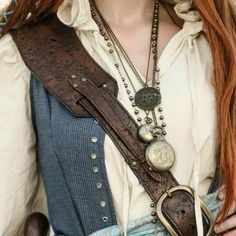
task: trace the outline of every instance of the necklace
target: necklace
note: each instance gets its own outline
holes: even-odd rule
[[[175,153],[172,147],[165,139],[166,132],[165,129],[166,125],[164,122],[164,117],[162,114],[163,110],[160,106],[161,102],[160,84],[159,75],[160,70],[157,66],[158,54],[159,12],[159,4],[158,0],[155,0],[154,5],[153,18],[149,51],[147,70],[145,80],[144,82],[124,49],[114,33],[97,8],[94,2],[91,2],[91,13],[94,20],[97,24],[101,34],[106,42],[110,52],[113,56],[114,64],[120,75],[130,101],[135,110],[134,113],[136,115],[140,114],[137,108],[144,110],[146,116],[144,120],[146,124],[142,124],[142,118],[139,116],[137,120],[140,124],[138,135],[145,142],[149,143],[145,156],[147,164],[150,166],[149,170],[164,171],[169,170],[173,165],[175,161]],[[143,87],[138,91],[133,84],[123,60],[123,57]],[[148,86],[148,76],[150,67],[151,55],[153,55],[152,80],[152,86]],[[127,78],[132,88],[134,94],[132,97],[132,93],[125,79]],[[156,107],[160,114],[159,119],[161,126],[159,123],[155,111]],[[115,59],[114,52],[118,58],[118,63]],[[122,74],[121,69],[123,70],[125,75]],[[151,113],[153,118],[149,118]]]

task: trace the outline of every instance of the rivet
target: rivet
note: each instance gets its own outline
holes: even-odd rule
[[[93,171],[94,173],[98,173],[99,170],[97,166],[95,166],[94,168],[93,166]]]
[[[137,165],[137,161],[136,163],[135,161],[130,164],[134,167],[138,166]]]
[[[103,88],[107,88],[107,84],[103,84]]]
[[[77,78],[76,77],[76,75],[72,74],[71,77],[73,79]]]
[[[103,222],[107,222],[108,221],[108,217],[104,216],[105,217],[102,217]]]
[[[83,82],[87,81],[87,79],[83,77],[82,80]]]
[[[92,137],[91,141],[93,142],[91,143],[96,143],[98,141],[97,137]]]
[[[77,88],[78,86],[77,82],[76,84],[75,82],[73,85],[74,88]]]
[[[100,189],[102,188],[102,183],[97,183],[96,186],[99,190]]]
[[[96,153],[92,153],[91,155],[91,159],[95,160],[97,158],[97,154]]]
[[[107,202],[104,201],[100,202],[100,206],[104,208],[105,206],[106,208],[106,203]]]

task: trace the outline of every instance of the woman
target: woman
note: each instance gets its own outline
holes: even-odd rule
[[[11,200],[8,205],[15,207],[15,214],[21,214],[20,221],[31,211],[32,202],[43,203],[35,198],[37,181],[33,150],[34,146],[33,132],[30,123],[29,89],[34,127],[37,135],[38,159],[46,190],[50,221],[56,235],[117,235],[121,234],[140,235],[165,235],[166,231],[156,219],[155,205],[141,184],[123,158],[125,156],[122,147],[118,148],[117,142],[112,134],[83,112],[74,116],[58,100],[56,94],[48,92],[42,78],[38,78],[42,84],[33,76],[29,79],[31,66],[26,67],[10,35],[4,35],[11,29],[56,9],[59,20],[69,27],[73,27],[78,37],[93,59],[115,79],[119,89],[117,98],[140,127],[151,124],[151,132],[137,138],[137,142],[156,140],[155,145],[165,145],[169,150],[167,154],[161,152],[160,156],[170,158],[170,170],[181,185],[188,185],[195,190],[195,208],[197,235],[203,235],[203,226],[201,222],[200,202],[196,196],[201,195],[213,214],[218,214],[219,204],[214,193],[206,196],[210,187],[218,165],[220,179],[219,184],[225,186],[219,197],[225,201],[218,218],[220,223],[215,226],[215,232],[222,232],[226,235],[236,235],[234,228],[236,224],[234,212],[235,158],[236,154],[235,141],[235,54],[235,6],[233,1],[207,1],[195,0],[194,5],[188,0],[178,2],[175,7],[176,16],[173,12],[173,6],[165,2],[151,1],[107,1],[69,0],[67,1],[13,1],[4,14],[0,54],[2,58],[0,68],[3,87],[4,98],[6,103],[3,107],[9,111],[11,98],[17,94],[24,127],[20,121],[21,130],[24,140],[21,144],[26,150],[22,155],[26,164],[19,160],[20,172],[11,177],[17,187],[23,170],[27,174],[16,193],[18,199],[23,199],[14,206]],[[2,223],[3,234],[16,235],[20,232],[18,227],[21,222],[17,222],[15,229],[9,229],[7,224],[16,221],[8,212],[8,219]],[[70,67],[69,58],[61,57],[64,62],[56,68],[62,74]],[[156,101],[153,107],[146,107],[151,94],[144,94],[141,88],[154,88],[151,99]],[[147,160],[151,173],[156,168],[155,156],[147,155]],[[72,87],[76,90],[81,85],[74,82],[78,76],[71,74]],[[13,109],[10,116],[4,118],[15,124]],[[36,65],[45,59],[34,54],[38,60]],[[10,163],[7,159],[4,163],[4,171]],[[54,68],[53,63],[45,70],[50,75],[50,67]],[[13,92],[14,85],[16,89],[21,85],[21,91]],[[51,52],[52,58],[57,55],[53,48]],[[26,188],[28,197],[21,196]],[[142,94],[142,99],[138,99],[138,91]],[[13,191],[3,187],[3,192]],[[14,146],[20,144],[13,139]],[[24,49],[18,41],[21,52]],[[180,19],[185,21],[183,27]],[[148,151],[154,146],[150,144]],[[8,173],[3,174],[9,179]],[[70,45],[77,44],[75,40]],[[7,150],[13,150],[10,145]],[[102,124],[100,117],[97,121]],[[8,154],[3,153],[6,159]],[[5,143],[10,144],[6,138]]]

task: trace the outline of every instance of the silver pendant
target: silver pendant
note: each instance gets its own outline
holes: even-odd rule
[[[144,124],[146,125],[143,125],[139,128],[138,132],[139,136],[140,137],[142,141],[147,142],[149,142],[153,141],[154,137],[153,136],[152,131],[154,127],[155,126],[148,124]]]
[[[160,91],[155,88],[151,87],[144,87],[137,92],[135,96],[135,104],[140,108],[144,110],[151,110],[153,109],[161,103],[161,96]]]
[[[160,171],[166,171],[170,169],[173,165],[175,161],[175,154],[174,150],[171,145],[166,142],[167,141],[155,140],[157,141],[153,141],[148,147],[146,151],[146,160],[149,166],[155,170]]]

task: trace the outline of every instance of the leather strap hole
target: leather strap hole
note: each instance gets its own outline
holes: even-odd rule
[[[181,210],[181,213],[184,214],[186,213],[185,210]]]
[[[52,42],[58,42],[58,39],[56,38],[51,37],[50,40]]]

